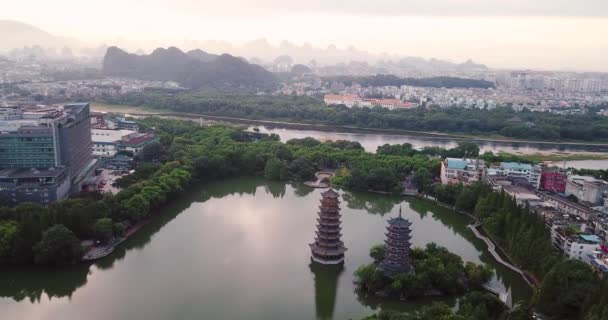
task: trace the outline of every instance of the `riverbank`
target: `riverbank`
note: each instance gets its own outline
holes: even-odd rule
[[[349,126],[339,126],[320,124],[304,123],[300,123],[288,121],[265,120],[235,117],[209,115],[203,114],[171,111],[140,106],[130,106],[102,104],[92,103],[92,111],[109,112],[128,114],[132,116],[164,116],[188,118],[197,120],[201,119],[220,122],[270,126],[302,130],[314,130],[334,132],[373,133],[430,137],[451,139],[463,141],[484,142],[520,143],[535,144],[543,144],[559,146],[574,146],[583,144],[589,146],[604,147],[608,148],[608,143],[604,142],[568,141],[559,141],[561,142],[537,140],[517,139],[496,136],[490,137],[452,133],[447,133],[431,131],[420,131],[393,129],[386,129]]]

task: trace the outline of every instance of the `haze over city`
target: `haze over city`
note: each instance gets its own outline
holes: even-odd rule
[[[608,28],[608,2],[599,0],[570,1],[566,0],[508,1],[489,0],[375,1],[282,1],[266,0],[250,1],[230,0],[219,3],[215,1],[172,1],[158,0],[142,2],[134,0],[111,0],[102,2],[63,0],[48,2],[26,0],[4,3],[0,18],[20,21],[40,28],[54,35],[75,39],[84,46],[119,45],[130,50],[142,49],[148,51],[157,47],[174,45],[184,49],[200,48],[208,40],[227,41],[237,46],[250,41],[263,38],[276,45],[285,40],[298,45],[308,44],[323,48],[333,44],[340,48],[354,47],[372,53],[383,53],[444,59],[459,62],[469,59],[496,68],[569,70],[584,71],[608,71],[608,43],[605,39],[605,32]]]

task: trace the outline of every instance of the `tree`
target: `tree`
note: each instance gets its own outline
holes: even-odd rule
[[[113,228],[114,228],[112,219],[110,218],[102,218],[97,220],[93,226],[93,230],[96,238],[103,241],[107,241],[108,240],[113,236],[114,232]]]
[[[419,191],[421,190],[426,191],[430,190],[431,185],[432,181],[432,176],[428,169],[424,168],[420,168],[415,171],[415,173],[413,179],[414,184],[415,184]]]
[[[83,252],[79,240],[74,234],[74,233],[62,225],[55,225],[43,232],[42,240],[34,246],[34,259],[36,264],[51,265],[58,265],[71,264],[77,262],[81,257]]]
[[[547,315],[560,319],[575,319],[580,317],[584,306],[598,294],[598,280],[596,276],[589,266],[582,262],[577,260],[565,260],[555,265],[547,274],[544,279],[538,295],[538,307],[541,312]]]
[[[164,157],[164,148],[160,142],[151,142],[153,143],[146,144],[138,156],[139,157],[144,161],[150,161]]]
[[[488,266],[484,265],[477,265],[471,262],[467,262],[465,265],[465,273],[470,283],[478,287],[489,281],[491,278],[493,273],[492,269]]]
[[[378,263],[384,259],[385,252],[385,248],[384,245],[375,245],[377,246],[373,246],[370,250],[370,255],[376,264],[377,263]]]
[[[283,180],[287,179],[287,168],[284,163],[284,162],[276,158],[270,158],[266,163],[264,170],[264,175],[267,179],[272,180]]]
[[[479,154],[480,149],[478,145],[473,142],[467,141],[463,142],[460,142],[456,148],[452,149],[455,154],[452,156],[457,157],[463,157],[470,158],[477,157]]]
[[[18,236],[19,230],[19,224],[15,221],[0,221],[0,262],[8,260],[12,254],[14,246]]]

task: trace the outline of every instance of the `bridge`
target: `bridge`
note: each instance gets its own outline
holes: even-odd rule
[[[496,296],[510,309],[514,308],[513,307],[511,290],[510,289],[505,292],[491,286],[487,283],[482,285],[483,288],[490,293]]]
[[[472,230],[476,237],[484,241],[487,246],[489,251],[496,261],[522,276],[522,277],[531,287],[535,287],[535,283],[528,278],[524,271],[509,262],[504,260],[497,251],[495,243],[490,239],[479,232],[478,228],[481,224],[479,222],[473,225],[468,225],[468,228]]]

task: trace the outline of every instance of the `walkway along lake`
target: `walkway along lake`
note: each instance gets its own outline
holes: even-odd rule
[[[403,214],[412,222],[412,241],[415,247],[434,241],[468,261],[489,263],[497,270],[491,286],[511,290],[514,302],[531,297],[532,291],[518,274],[495,262],[484,244],[466,227],[472,221],[467,217],[437,206],[430,201],[373,194],[342,191],[343,239],[349,249],[343,269],[327,268],[311,265],[309,244],[313,239],[321,190],[298,184],[275,183],[255,178],[234,178],[193,188],[165,208],[137,233],[128,239],[109,256],[96,262],[59,270],[28,269],[0,270],[0,319],[44,320],[49,319],[75,320],[84,318],[92,320],[123,319],[137,320],[174,319],[357,319],[381,308],[407,310],[436,300],[397,301],[382,303],[359,298],[355,292],[353,273],[357,267],[371,261],[368,255],[370,247],[383,241],[386,221],[403,204]],[[453,306],[456,302],[455,297],[441,299]]]

